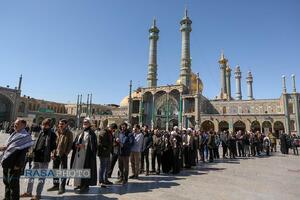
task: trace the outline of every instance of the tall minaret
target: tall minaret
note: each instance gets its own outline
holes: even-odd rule
[[[219,59],[220,69],[221,87],[220,98],[222,99],[224,98],[224,94],[227,93],[226,78],[226,67],[228,60],[226,59],[225,58],[223,51],[221,53],[220,61]]]
[[[253,89],[252,85],[253,81],[253,77],[251,71],[248,71],[248,74],[246,79],[247,79],[248,96],[249,101],[250,100],[251,100],[255,99],[253,97]]]
[[[22,82],[22,73],[19,79],[18,90],[20,91],[21,90]]]
[[[184,18],[180,21],[181,26],[180,30],[182,34],[182,39],[181,58],[180,78],[181,83],[187,87],[189,87],[190,83],[191,69],[190,47],[190,33],[192,30],[191,26],[192,22],[189,18],[187,9],[185,9],[185,14]]]
[[[159,34],[158,36],[159,30],[156,26],[156,19],[154,19],[151,27],[149,30],[149,38],[150,42],[149,55],[148,74],[147,79],[148,83],[148,87],[156,87],[157,85],[157,41],[159,38]]]
[[[227,65],[226,70],[226,88],[227,92],[226,90],[227,96],[227,100],[231,100],[231,69],[229,65]]]
[[[239,65],[238,67],[237,65],[235,71],[236,87],[236,98],[237,100],[241,100],[242,99],[241,86],[241,73]]]
[[[292,80],[292,84],[293,88],[292,92],[295,93],[296,93],[296,83],[295,76],[293,73],[291,76]]]

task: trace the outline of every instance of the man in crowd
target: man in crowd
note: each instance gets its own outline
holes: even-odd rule
[[[110,162],[110,156],[113,146],[113,137],[111,131],[111,129],[103,129],[102,131],[101,129],[99,136],[98,155],[100,159],[100,166],[99,179],[99,183],[101,186],[102,187],[106,187],[106,185],[109,185],[113,183],[109,181],[108,180],[108,173]]]
[[[57,137],[56,144],[56,149],[52,155],[51,156],[53,160],[53,169],[59,169],[61,165],[62,170],[63,169],[67,169],[68,168],[67,163],[68,155],[72,148],[73,142],[73,134],[68,128],[67,119],[63,119],[59,121],[58,129],[56,133]],[[65,191],[66,178],[62,178],[60,183],[58,178],[54,178],[53,181],[53,187],[50,188],[46,191],[57,191],[58,189],[58,194],[62,194],[66,192]]]
[[[141,153],[143,148],[144,136],[140,130],[140,126],[137,124],[135,124],[133,128],[134,142],[134,143],[131,149],[130,162],[131,160],[132,175],[128,178],[138,178],[139,173],[140,169],[140,163]]]
[[[164,147],[163,144],[163,139],[161,134],[158,129],[155,129],[153,133],[153,141],[152,150],[151,163],[152,171],[153,173],[160,174],[161,164],[162,151]],[[157,162],[157,169],[155,166],[155,159]]]
[[[118,153],[119,157],[118,156],[118,161],[120,176],[116,184],[127,184],[128,180],[129,164],[129,158],[131,150],[131,148],[134,142],[134,137],[132,133],[128,130],[128,126],[126,123],[122,123],[124,124],[121,124],[121,128],[119,138],[116,139],[116,142],[119,143],[119,149]]]
[[[56,135],[51,129],[51,120],[52,119],[48,118],[42,121],[42,129],[38,135],[38,137],[35,144],[33,148],[33,168],[31,169],[47,169],[50,161],[51,159],[51,152],[55,150],[56,148]],[[41,198],[41,194],[44,186],[44,182],[46,177],[40,177],[38,183],[36,190],[36,195],[31,199],[38,200]],[[27,189],[27,191],[20,196],[22,197],[32,197],[32,193],[34,182],[34,178],[30,178],[28,182]]]
[[[5,200],[14,200],[19,199],[20,193],[20,185],[19,181],[25,162],[25,158],[28,148],[32,146],[33,144],[30,134],[25,130],[26,125],[26,121],[24,120],[17,119],[14,124],[14,130],[7,140],[4,146],[0,147],[0,151],[4,151],[1,161],[1,164],[3,168],[3,182],[5,186]]]
[[[211,130],[209,133],[208,141],[207,145],[209,150],[209,162],[213,162],[214,158],[214,155],[213,150],[215,147],[215,136],[213,131]]]
[[[143,173],[144,171],[144,164],[146,161],[146,176],[150,175],[149,174],[149,153],[151,146],[152,148],[153,141],[152,136],[149,130],[147,125],[144,125],[143,128],[143,147],[141,155],[141,168],[140,172]]]
[[[91,127],[91,122],[89,118],[85,118],[83,121],[83,129],[76,137],[74,141],[72,146],[72,150],[71,165],[72,169],[90,169],[90,178],[74,178],[74,184],[73,182],[74,187],[76,193],[85,193],[89,191],[89,186],[97,185],[97,166],[96,162],[97,148],[97,139],[95,134]]]
[[[112,135],[113,142],[112,153],[110,164],[110,168],[108,172],[108,178],[111,178],[111,176],[113,172],[113,170],[118,159],[119,144],[121,143],[117,142],[118,139],[119,141],[119,131],[116,123],[113,123],[109,125],[109,129]],[[118,174],[119,176],[119,171]]]

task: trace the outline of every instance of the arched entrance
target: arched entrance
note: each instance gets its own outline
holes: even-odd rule
[[[246,129],[246,127],[245,123],[239,120],[240,121],[238,121],[233,124],[233,128],[234,132],[236,132],[240,130],[244,133]]]
[[[267,121],[264,121],[262,124],[262,132],[268,134],[266,133],[272,132],[272,126],[271,122]]]
[[[280,132],[284,132],[284,126],[282,122],[280,121],[275,121],[274,124],[273,129],[276,137],[279,138],[279,134]]]
[[[150,127],[151,127],[152,119],[153,116],[154,118],[153,108],[154,110],[153,103],[153,96],[151,92],[147,92],[143,95],[142,112],[141,111],[142,115],[141,121],[142,119],[142,124],[146,124]]]
[[[218,126],[219,128],[219,132],[227,131],[229,129],[229,125],[228,122],[224,121],[221,121]]]
[[[13,116],[11,116],[12,110],[12,103],[10,99],[5,96],[1,94],[0,95],[0,122],[8,121],[6,122],[8,122],[12,121],[11,117]]]
[[[201,123],[201,130],[203,131],[207,131],[205,132],[212,130],[214,130],[214,126],[213,122],[209,121],[211,120],[207,120]]]
[[[261,132],[261,130],[260,123],[256,120],[252,122],[251,125],[251,129],[253,132],[257,132],[257,131]]]

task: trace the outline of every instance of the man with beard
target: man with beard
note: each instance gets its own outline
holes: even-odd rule
[[[54,152],[55,153],[52,153],[51,157],[53,160],[53,169],[59,169],[61,165],[61,169],[67,169],[68,167],[68,155],[72,148],[73,142],[73,134],[68,128],[67,119],[63,119],[59,121],[58,129],[56,133],[57,137],[56,142],[56,148]],[[61,178],[61,183],[60,183],[58,178],[54,178],[53,181],[53,187],[50,188],[46,191],[57,191],[58,189],[58,194],[62,194],[65,193],[66,178]]]
[[[2,154],[1,164],[3,168],[3,182],[5,186],[5,199],[10,200],[19,199],[20,191],[20,185],[19,181],[21,173],[25,163],[25,158],[28,148],[32,146],[33,144],[30,134],[25,130],[26,125],[26,121],[24,120],[17,119],[14,124],[14,130],[7,140],[4,146],[0,147],[0,151],[4,151],[3,156]]]
[[[89,190],[89,186],[92,186],[97,184],[97,168],[96,164],[97,144],[97,140],[96,135],[92,129],[91,128],[91,123],[89,118],[85,118],[83,122],[83,130],[81,133],[77,135],[73,143],[72,150],[73,150],[71,159],[71,163],[72,169],[90,169],[90,178],[74,178],[74,186],[75,191],[79,189],[78,193],[84,193],[88,191]]]
[[[55,150],[56,146],[56,135],[51,129],[51,120],[52,119],[48,118],[42,121],[42,129],[40,133],[39,132],[38,137],[35,144],[33,148],[33,168],[31,169],[47,169],[50,161],[51,159],[51,152]],[[38,181],[38,183],[36,191],[36,195],[31,199],[38,200],[41,198],[41,194],[44,186],[45,179],[44,177],[40,177]],[[23,195],[22,193],[21,197],[32,197],[32,193],[34,181],[33,177],[28,180],[27,190]]]

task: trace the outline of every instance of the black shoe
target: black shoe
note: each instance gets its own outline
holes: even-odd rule
[[[149,176],[149,172],[145,172],[147,173],[144,175]]]
[[[103,183],[102,182],[100,187],[103,188],[107,188],[107,185]]]
[[[128,181],[124,181],[126,180],[122,181],[123,186],[124,185],[127,184]]]
[[[47,189],[47,191],[58,191],[59,190],[59,186],[52,186],[52,187]]]
[[[61,194],[65,193],[65,189],[59,189],[58,194],[58,195],[62,195]]]
[[[85,193],[87,193],[89,191],[89,187],[83,187],[85,188],[80,188],[79,192],[80,194]]]
[[[157,171],[156,174],[159,175],[160,175],[160,171]]]
[[[137,177],[135,175],[131,175],[130,177],[129,175],[129,179],[133,179]]]
[[[112,185],[113,183],[112,182],[107,180],[108,181],[103,182],[107,185]]]

